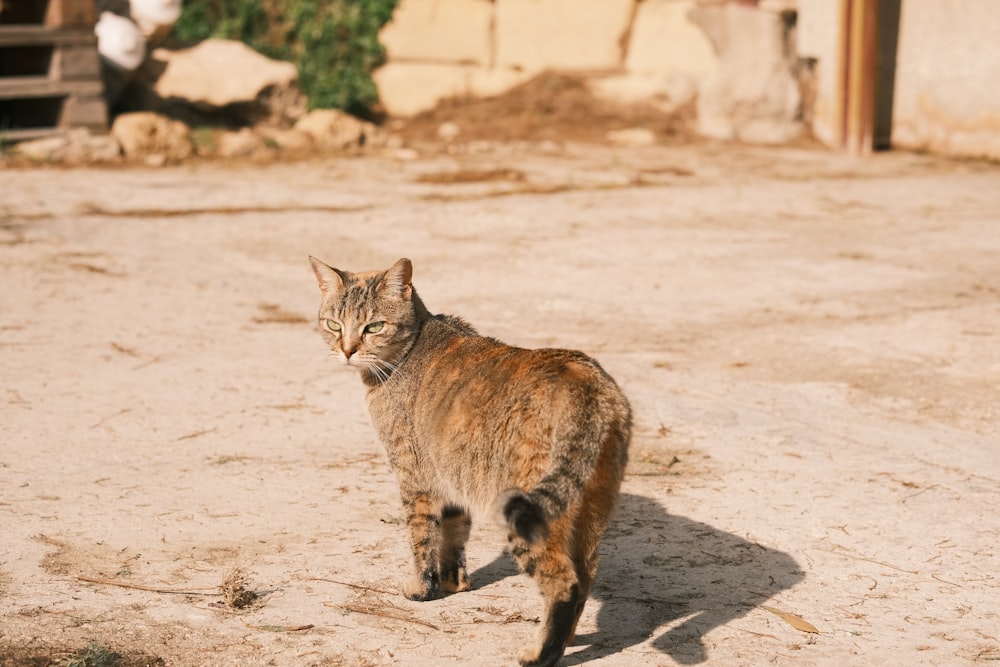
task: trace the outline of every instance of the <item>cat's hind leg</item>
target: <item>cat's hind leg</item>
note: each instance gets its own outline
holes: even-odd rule
[[[441,590],[441,577],[439,568],[441,541],[441,503],[435,500],[429,493],[419,492],[411,494],[404,494],[402,498],[409,530],[415,570],[414,574],[404,585],[403,591],[405,596],[411,600],[424,601],[439,597]]]
[[[577,505],[570,512],[574,516],[571,543],[571,552],[579,582],[580,595],[570,638],[571,641],[595,580],[599,563],[598,547],[616,507],[623,473],[620,454],[620,442],[610,435],[605,443],[595,471],[586,486]]]
[[[466,564],[465,548],[471,532],[471,516],[458,506],[447,506],[443,509],[441,523],[440,573],[441,581],[441,590],[446,594],[468,590],[471,586]]]
[[[520,656],[520,663],[526,667],[552,667],[562,656],[573,632],[581,602],[581,590],[574,562],[569,553],[570,529],[573,519],[572,513],[567,513],[549,525],[549,533],[544,542],[531,544],[518,537],[511,538],[511,552],[523,571],[533,577],[540,588],[545,604],[544,622],[541,631],[538,644]]]

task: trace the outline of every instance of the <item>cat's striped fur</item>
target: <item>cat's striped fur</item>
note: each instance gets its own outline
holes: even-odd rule
[[[597,546],[615,506],[626,464],[631,425],[630,406],[620,389],[593,359],[579,352],[556,349],[520,349],[481,335],[457,316],[430,315],[411,284],[411,261],[402,258],[386,271],[357,273],[338,270],[310,257],[323,296],[318,318],[325,338],[336,358],[360,370],[372,419],[397,475],[411,540],[416,572],[403,589],[409,599],[424,600],[470,588],[464,552],[471,526],[471,513],[494,510],[508,530],[509,549],[523,571],[536,579],[545,601],[545,619],[539,642],[520,657],[523,665],[554,665],[564,653],[593,584],[598,562]]]

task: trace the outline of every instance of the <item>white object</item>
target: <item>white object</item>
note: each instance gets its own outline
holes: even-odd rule
[[[137,69],[145,59],[146,53],[146,42],[137,25],[127,18],[106,11],[101,13],[95,28],[95,33],[98,39],[98,51],[104,62],[118,70],[126,72],[131,72]]]
[[[135,22],[142,27],[146,25],[157,26],[171,26],[179,19],[182,9],[182,0],[130,0],[130,15]]]

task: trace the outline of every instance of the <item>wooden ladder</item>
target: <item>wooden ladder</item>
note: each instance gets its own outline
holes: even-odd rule
[[[3,0],[0,15],[0,140],[16,141],[55,134],[77,126],[100,132],[107,131],[108,116],[101,75],[101,66],[94,29],[96,22],[96,0]]]

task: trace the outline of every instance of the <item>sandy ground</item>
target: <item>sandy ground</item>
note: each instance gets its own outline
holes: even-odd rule
[[[415,283],[432,311],[462,314],[483,332],[523,346],[571,346],[595,355],[626,389],[638,414],[630,470],[619,511],[604,543],[598,586],[563,665],[958,665],[1000,659],[1000,167],[901,154],[858,160],[815,151],[701,147],[623,150],[549,147],[549,153],[516,148],[406,161],[375,157],[260,166],[197,164],[161,169],[0,170],[0,665],[66,663],[85,650],[117,652],[125,665],[505,665],[536,632],[540,601],[530,580],[516,573],[497,528],[480,520],[470,543],[474,590],[429,603],[410,603],[397,590],[410,561],[394,481],[365,413],[361,381],[328,358],[313,320],[318,297],[307,254],[346,269],[382,268],[404,255],[415,262]],[[226,606],[218,587],[236,567],[260,599],[241,611]]]

